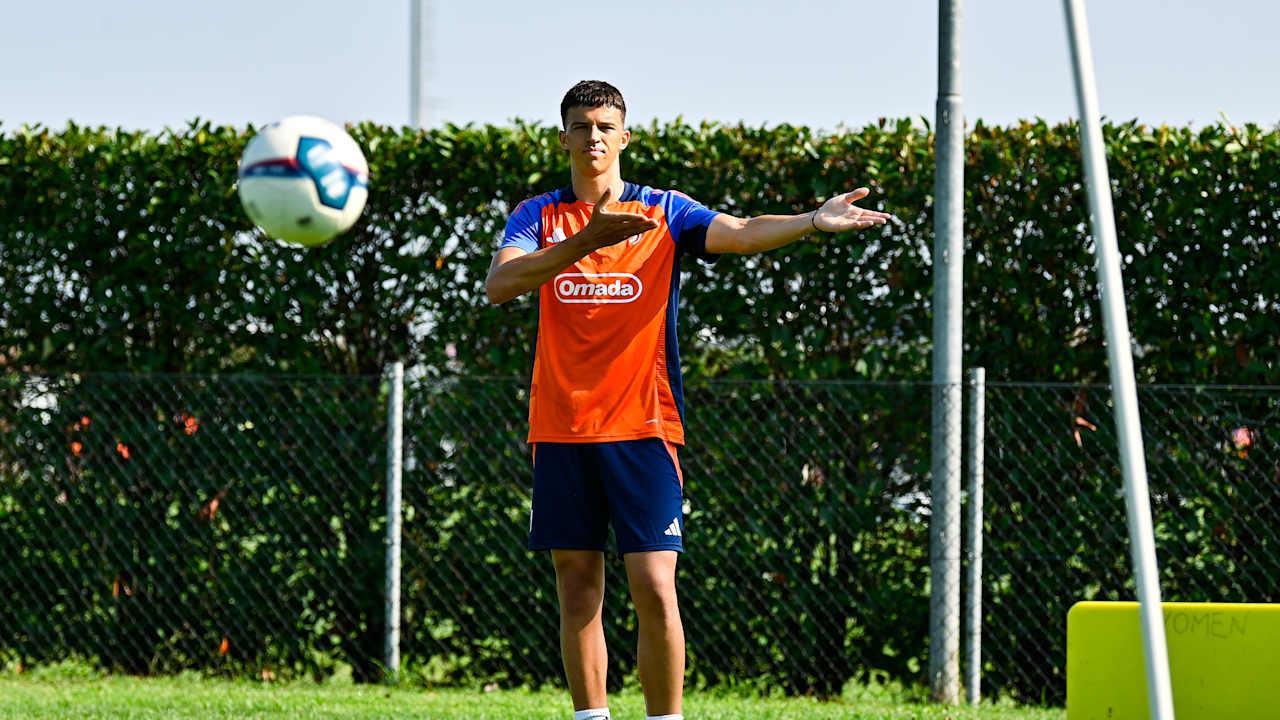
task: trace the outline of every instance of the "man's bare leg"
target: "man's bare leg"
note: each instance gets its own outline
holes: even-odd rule
[[[602,551],[551,550],[556,573],[560,615],[560,634],[562,658],[575,711],[607,707],[606,688],[607,654],[601,616],[604,590],[604,559]]]
[[[632,599],[638,616],[638,668],[648,716],[657,716],[682,713],[682,697],[685,666],[685,644],[675,588],[675,572],[678,553],[673,551],[627,553],[624,557]]]

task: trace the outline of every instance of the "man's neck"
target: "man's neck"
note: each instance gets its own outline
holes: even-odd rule
[[[607,173],[597,176],[585,177],[575,174],[572,178],[572,185],[575,196],[580,201],[590,204],[595,204],[607,188],[612,188],[611,202],[615,202],[620,199],[625,188],[625,184],[618,173]]]

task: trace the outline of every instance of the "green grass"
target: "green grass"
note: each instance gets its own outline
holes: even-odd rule
[[[192,675],[163,678],[106,676],[79,668],[52,667],[22,673],[0,672],[0,720],[78,720],[188,718],[204,720],[306,720],[311,718],[473,720],[567,720],[572,717],[567,693],[560,690],[502,690],[490,692],[357,685],[339,681],[320,685],[305,682],[267,683],[205,679]],[[867,720],[1065,720],[1062,709],[1017,708],[986,705],[975,708],[938,706],[908,702],[887,690],[853,690],[839,701],[823,702],[805,698],[754,698],[722,693],[692,693],[684,703],[688,720],[821,720],[827,718]],[[629,689],[610,698],[611,715],[619,720],[642,720],[645,712],[640,693]]]

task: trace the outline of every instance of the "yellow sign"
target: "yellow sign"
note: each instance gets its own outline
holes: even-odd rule
[[[1280,720],[1280,604],[1164,603],[1163,610],[1175,715],[1178,720]],[[1079,602],[1069,610],[1067,624],[1067,720],[1149,720],[1146,680],[1138,602]]]

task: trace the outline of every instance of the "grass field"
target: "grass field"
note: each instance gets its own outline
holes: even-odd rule
[[[0,673],[0,720],[79,720],[188,718],[206,720],[302,720],[328,718],[360,720],[391,719],[474,720],[567,720],[572,717],[566,692],[556,690],[503,690],[490,692],[381,687],[335,682],[320,685],[304,682],[269,684],[199,678],[194,675],[166,678],[107,677],[91,671],[53,667],[22,673]],[[695,693],[686,698],[685,715],[690,720],[816,720],[842,718],[862,720],[1065,720],[1064,710],[986,706],[974,708],[938,706],[909,702],[886,691],[851,692],[839,701],[821,702],[810,699],[761,699],[729,694]],[[644,704],[637,691],[628,690],[611,697],[612,716],[620,720],[643,720]]]

